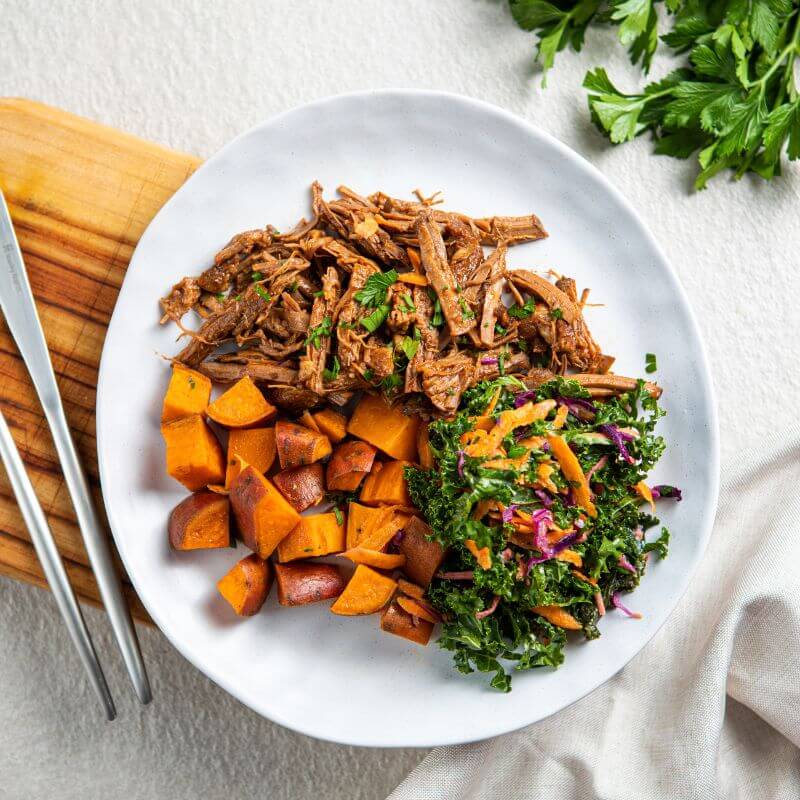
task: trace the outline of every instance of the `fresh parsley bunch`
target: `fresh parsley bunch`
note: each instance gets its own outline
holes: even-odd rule
[[[574,2],[539,0],[511,0],[512,15],[521,27],[539,33],[537,56],[546,74],[558,52],[569,46],[580,51],[587,28],[595,22],[619,25],[619,40],[627,47],[632,62],[648,72],[660,38],[675,54],[685,54],[688,63],[657,82],[648,83],[640,93],[626,94],[618,90],[601,67],[589,72],[584,80],[592,119],[614,144],[628,141],[648,130],[653,133],[656,153],[685,159],[696,153],[700,168],[694,187],[704,189],[709,179],[723,170],[732,169],[737,179],[749,171],[768,179],[780,174],[783,151],[791,161],[800,158],[800,97],[798,93],[800,42],[800,0],[665,0],[664,6],[672,24],[670,32],[658,37],[656,0],[581,0]]]

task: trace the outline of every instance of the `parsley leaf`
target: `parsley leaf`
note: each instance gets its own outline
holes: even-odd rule
[[[657,369],[657,362],[656,355],[652,353],[647,353],[645,357],[645,372],[649,374],[655,372]]]
[[[386,303],[379,306],[371,313],[360,320],[360,324],[369,332],[375,332],[383,323],[388,317],[390,310],[389,306]]]
[[[333,381],[337,378],[340,373],[341,366],[338,357],[334,355],[333,360],[332,367],[329,369],[327,368],[323,370],[323,379],[328,382]]]
[[[330,317],[325,316],[320,324],[309,330],[305,343],[305,347],[311,346],[316,348],[320,347],[321,339],[330,336],[332,331],[332,321]]]
[[[398,274],[396,270],[392,269],[385,273],[376,273],[369,276],[363,288],[355,293],[355,299],[361,304],[367,307],[380,307],[386,303],[388,290],[398,279]]]

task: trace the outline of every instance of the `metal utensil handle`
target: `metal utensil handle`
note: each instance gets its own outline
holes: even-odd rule
[[[104,708],[107,720],[111,721],[117,716],[114,704],[88,630],[72,589],[48,524],[3,415],[0,412],[0,455],[7,471],[9,480],[31,537],[32,542],[56,602],[94,690]]]
[[[122,592],[121,583],[114,567],[108,542],[92,500],[89,485],[76,451],[67,423],[49,354],[25,267],[4,197],[0,191],[0,305],[36,389],[48,422],[88,555],[111,625],[138,698],[144,704],[149,703],[152,697],[150,687],[130,613]]]

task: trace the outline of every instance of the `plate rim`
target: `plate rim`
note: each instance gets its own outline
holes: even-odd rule
[[[239,141],[261,129],[270,127],[301,111],[316,110],[344,101],[355,100],[367,101],[379,97],[423,97],[466,105],[479,112],[501,118],[504,122],[524,129],[526,134],[542,141],[575,166],[589,174],[627,211],[656,257],[657,264],[669,282],[688,319],[689,331],[699,346],[698,358],[705,399],[705,411],[711,448],[709,455],[709,490],[703,507],[697,549],[688,568],[683,575],[671,607],[659,624],[654,626],[635,653],[617,669],[557,709],[538,719],[510,728],[502,725],[480,737],[465,738],[454,735],[444,739],[429,740],[424,735],[410,740],[376,743],[368,739],[315,731],[313,725],[283,718],[281,714],[254,708],[239,692],[235,684],[223,675],[210,673],[186,647],[172,638],[165,629],[157,605],[142,596],[124,546],[123,525],[115,519],[114,509],[105,490],[111,483],[110,467],[101,446],[106,425],[103,400],[109,348],[120,299],[125,289],[125,277],[122,282],[105,335],[98,373],[96,404],[96,445],[102,498],[117,551],[133,587],[152,620],[171,645],[202,674],[252,711],[286,728],[317,739],[352,746],[386,748],[428,748],[471,743],[518,731],[559,713],[598,689],[610,680],[642,652],[675,612],[705,554],[712,532],[717,510],[720,486],[720,437],[717,399],[705,341],[689,298],[674,269],[655,236],[629,200],[594,164],[551,134],[524,118],[495,104],[459,93],[438,90],[409,88],[385,88],[347,92],[325,96],[272,115],[235,136],[201,164],[160,208],[145,228],[131,256],[125,273],[134,266],[140,244],[151,227],[203,170],[221,160]]]

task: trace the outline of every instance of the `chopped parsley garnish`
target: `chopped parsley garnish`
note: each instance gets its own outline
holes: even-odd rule
[[[367,307],[379,307],[386,303],[389,288],[398,280],[398,274],[396,270],[392,269],[385,273],[377,273],[370,275],[365,283],[364,287],[355,293],[355,299],[361,304]]]
[[[563,312],[559,307],[555,307],[550,310],[550,317],[553,319],[559,320],[563,318]]]
[[[417,352],[419,347],[419,339],[406,336],[400,341],[400,348],[410,362]]]
[[[323,379],[328,382],[333,381],[339,376],[341,367],[338,357],[334,355],[333,360],[332,367],[329,369],[327,368],[323,370]]]
[[[254,288],[256,293],[263,299],[268,302],[272,299],[271,294],[264,289],[262,285],[256,285]]]
[[[534,313],[536,304],[534,299],[530,298],[522,306],[515,304],[507,309],[508,313],[512,318],[521,319],[527,318]]]
[[[647,353],[645,357],[646,366],[645,367],[645,372],[649,374],[655,372],[657,369],[657,364],[656,355],[652,353]]]
[[[396,373],[391,373],[380,382],[380,388],[387,394],[392,394],[405,383],[402,377]]]
[[[333,511],[337,524],[341,526],[344,524],[344,516],[341,510],[338,506],[334,506]]]
[[[383,323],[388,317],[390,309],[387,303],[379,306],[371,313],[360,320],[360,324],[369,332],[375,332]]]
[[[251,273],[251,280],[254,282],[260,281],[264,278],[263,274],[259,271],[255,271]]]
[[[224,292],[220,292],[215,295],[217,300],[221,302],[224,301],[226,296]]]
[[[325,337],[330,337],[332,330],[332,321],[329,316],[325,316],[320,324],[310,330],[305,341],[305,347],[311,346],[317,348],[320,346],[320,340]]]
[[[498,323],[496,323],[494,330],[495,334],[501,337],[505,336],[508,332],[507,329]]]
[[[416,308],[409,293],[406,293],[400,296],[400,302],[404,311],[408,313],[412,313],[416,312]]]

